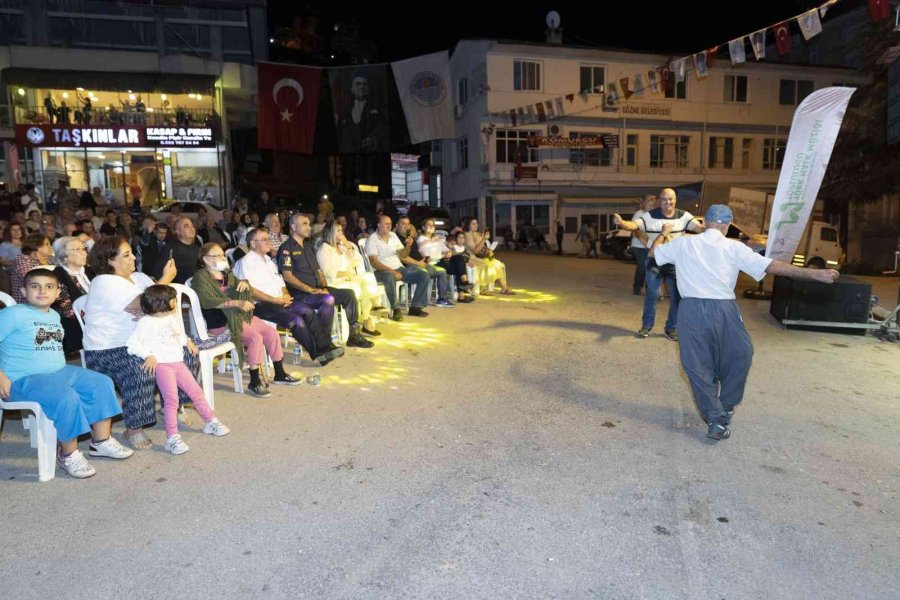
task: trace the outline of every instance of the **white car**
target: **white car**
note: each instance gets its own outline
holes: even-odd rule
[[[205,202],[193,201],[176,201],[157,209],[153,209],[151,212],[159,220],[167,220],[171,214],[172,208],[178,206],[181,210],[181,215],[196,221],[201,206],[217,221],[221,218],[221,210]]]

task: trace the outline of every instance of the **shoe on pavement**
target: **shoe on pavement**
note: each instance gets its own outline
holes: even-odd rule
[[[206,423],[203,429],[203,434],[219,437],[225,436],[230,433],[230,429],[222,423],[218,418],[215,418]]]
[[[374,343],[364,337],[358,332],[354,332],[349,335],[346,345],[349,347],[370,348],[374,346]]]
[[[164,449],[174,455],[180,455],[189,451],[189,447],[182,439],[180,434],[175,434],[166,438],[167,440],[164,446]]]
[[[111,435],[108,439],[102,442],[96,442],[92,441],[89,447],[89,455],[93,457],[102,457],[120,460],[129,458],[134,454],[134,450],[126,447],[113,437]]]
[[[429,314],[420,307],[411,307],[408,312],[408,316],[423,317],[427,317]]]
[[[436,302],[435,306],[443,308],[453,308],[454,304],[448,300],[444,299],[440,299]]]
[[[262,398],[266,398],[271,396],[271,391],[261,382],[249,385],[247,389],[249,393],[255,396]]]
[[[641,338],[645,338],[649,337],[650,331],[650,330],[645,328],[641,328],[637,333],[637,336]]]
[[[285,385],[294,386],[299,385],[303,383],[303,379],[298,379],[286,373],[282,376],[277,376],[273,378],[273,383],[277,385]]]
[[[330,344],[314,359],[317,361],[323,366],[328,363],[344,354],[344,348]]]
[[[677,342],[678,341],[678,337],[677,330],[671,329],[673,330],[665,330],[664,334],[667,339],[671,341]]]
[[[91,477],[96,474],[95,468],[91,465],[80,451],[76,449],[73,453],[68,456],[64,457],[57,455],[57,465],[71,476],[80,479],[85,479]]]
[[[399,322],[399,321],[403,321],[404,318],[400,309],[398,308],[399,309],[394,309],[391,316],[391,320]]]
[[[381,332],[380,331],[376,329],[370,330],[365,327],[361,327],[361,332],[366,335],[373,336],[380,336]]]
[[[709,426],[706,437],[717,441],[727,439],[730,437],[731,433],[730,429],[722,424],[714,423]]]

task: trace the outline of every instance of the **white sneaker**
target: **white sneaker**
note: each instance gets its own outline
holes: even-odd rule
[[[206,423],[203,429],[203,433],[207,435],[211,435],[219,437],[227,435],[231,431],[228,427],[221,423],[218,418],[214,418],[214,419]]]
[[[183,442],[180,434],[175,434],[168,437],[164,447],[164,449],[174,455],[180,455],[189,451],[189,446]]]
[[[89,449],[89,455],[95,457],[103,457],[115,459],[126,459],[130,457],[134,454],[134,450],[127,448],[111,435],[107,440],[99,443],[91,442]]]
[[[64,457],[57,455],[57,465],[64,470],[70,475],[75,478],[83,479],[91,477],[96,474],[96,471],[79,450],[75,450],[71,455]]]

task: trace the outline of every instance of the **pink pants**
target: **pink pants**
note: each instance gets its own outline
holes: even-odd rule
[[[244,323],[241,341],[247,348],[247,361],[252,366],[264,364],[264,349],[268,352],[270,358],[276,362],[283,359],[283,352],[279,335],[276,329],[254,316],[250,323]],[[226,328],[217,328],[209,331],[214,335],[218,335]]]
[[[177,413],[179,405],[178,389],[182,389],[191,400],[195,408],[206,423],[210,421],[216,417],[204,397],[202,389],[189,370],[182,362],[176,363],[158,363],[155,377],[164,402],[164,410],[165,426],[167,437],[178,433]]]

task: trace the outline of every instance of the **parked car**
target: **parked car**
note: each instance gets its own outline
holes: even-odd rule
[[[168,219],[171,213],[172,207],[178,206],[181,210],[181,215],[195,220],[199,214],[199,208],[202,207],[217,220],[220,218],[221,210],[205,202],[191,201],[176,201],[151,211],[158,219]]]

